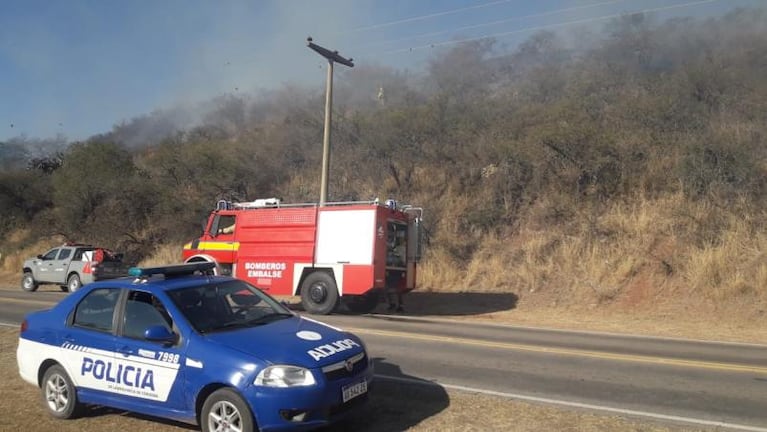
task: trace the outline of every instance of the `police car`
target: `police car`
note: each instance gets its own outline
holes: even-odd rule
[[[258,289],[240,280],[211,274],[214,263],[195,263],[162,267],[131,269],[131,275],[136,277],[95,282],[66,297],[52,309],[29,314],[22,324],[17,354],[20,375],[26,381],[40,388],[45,407],[55,417],[64,419],[77,416],[87,404],[95,404],[200,425],[203,431],[241,431],[304,430],[326,425],[358,406],[367,399],[373,376],[372,364],[361,339],[352,334],[297,315]]]

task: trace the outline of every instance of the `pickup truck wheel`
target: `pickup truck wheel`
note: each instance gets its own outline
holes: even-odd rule
[[[23,290],[28,292],[32,292],[36,291],[39,285],[33,276],[31,272],[25,272],[22,277],[21,286]]]
[[[305,278],[301,286],[301,302],[305,310],[311,314],[326,315],[334,311],[339,303],[339,295],[336,284],[332,276],[323,271],[316,271]]]
[[[67,283],[67,287],[69,292],[72,293],[76,292],[82,285],[80,278],[77,274],[73,274],[69,276]]]

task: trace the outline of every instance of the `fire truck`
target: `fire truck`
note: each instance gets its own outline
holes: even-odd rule
[[[283,204],[279,199],[270,198],[246,202],[219,201],[205,222],[202,236],[184,245],[183,256],[185,262],[209,261],[217,264],[217,272],[247,281],[271,295],[300,296],[303,309],[312,314],[329,314],[342,303],[355,314],[371,312],[385,295],[400,297],[416,287],[416,267],[422,255],[422,209],[388,200],[382,203],[378,201],[328,203],[323,206],[314,203],[302,204]]]

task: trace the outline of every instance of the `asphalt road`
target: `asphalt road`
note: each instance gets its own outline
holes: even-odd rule
[[[474,324],[464,321],[438,320],[380,315],[357,316],[333,315],[318,319],[355,332],[365,340],[376,364],[377,375],[383,378],[429,385],[436,383],[448,388],[465,389],[543,403],[596,410],[675,423],[680,422],[706,427],[767,432],[767,345],[734,344],[595,333],[587,333],[507,326]],[[0,323],[20,323],[26,312],[48,307],[66,294],[53,291],[29,293],[2,290],[0,294]]]

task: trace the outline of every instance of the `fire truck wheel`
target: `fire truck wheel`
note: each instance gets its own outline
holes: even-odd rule
[[[380,296],[378,292],[374,291],[363,295],[344,296],[344,304],[349,311],[355,313],[364,314],[372,312],[378,304],[380,300]]]
[[[305,310],[311,314],[326,315],[332,312],[337,306],[339,302],[339,296],[336,284],[334,280],[328,273],[321,271],[316,271],[307,276],[301,286],[301,301]]]

